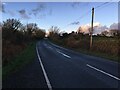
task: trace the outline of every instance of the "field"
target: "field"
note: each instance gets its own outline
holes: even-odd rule
[[[53,37],[52,41],[55,43],[67,48],[83,53],[92,55],[101,57],[109,59],[115,61],[120,62],[118,59],[119,57],[119,44],[120,40],[119,37],[114,37],[98,36],[93,36],[93,42],[91,50],[90,47],[90,37],[87,35],[77,36],[79,35],[70,35],[66,38],[64,38],[54,39]]]

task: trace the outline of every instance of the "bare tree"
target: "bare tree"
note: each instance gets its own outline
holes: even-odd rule
[[[27,34],[31,36],[33,32],[37,29],[38,29],[37,24],[35,23],[31,23],[27,24],[26,28],[27,26]]]
[[[77,31],[77,33],[83,33],[82,30],[82,28],[80,26]]]
[[[6,30],[12,30],[10,31],[16,32],[22,25],[20,21],[16,19],[8,19],[5,21],[3,21],[3,25],[2,29],[4,30],[8,29]]]
[[[59,34],[60,29],[56,26],[50,26],[52,27],[48,30],[49,32],[49,36],[53,35],[54,34]]]
[[[59,34],[60,29],[56,26],[52,26],[49,30],[49,35],[48,35],[50,39],[55,40],[56,41],[60,36],[60,32]]]
[[[20,28],[20,30],[23,34],[24,35],[27,33],[26,28],[27,28],[26,25],[22,25]]]
[[[45,37],[45,33],[46,34],[44,29],[39,29],[35,30],[35,33],[34,34],[36,39],[41,39]]]

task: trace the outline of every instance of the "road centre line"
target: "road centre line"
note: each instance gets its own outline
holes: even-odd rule
[[[113,78],[117,80],[120,80],[119,78],[106,72],[97,68],[92,66],[88,64],[85,65],[95,70],[100,72]]]
[[[52,47],[48,46],[48,48],[53,49]]]
[[[47,44],[43,44],[46,46],[47,46]]]
[[[63,53],[57,50],[57,52],[68,58],[72,58],[70,56]]]

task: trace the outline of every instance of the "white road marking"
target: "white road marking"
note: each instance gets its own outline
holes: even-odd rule
[[[47,46],[47,44],[43,44],[46,46]]]
[[[53,49],[52,47],[48,46],[48,48]]]
[[[44,43],[44,45],[48,48],[53,49],[53,48]]]
[[[95,70],[107,75],[117,80],[120,80],[119,78],[108,73],[102,70],[96,68],[88,64],[86,64],[87,66]]]
[[[72,58],[70,56],[63,53],[57,50],[57,52],[68,58]]]
[[[54,49],[46,44],[43,44],[48,48],[52,49]]]
[[[41,66],[43,71],[43,73],[45,77],[46,82],[49,89],[50,90],[52,90],[52,87],[49,80],[46,72],[42,63],[40,56],[38,52],[37,45],[36,47],[37,55]]]

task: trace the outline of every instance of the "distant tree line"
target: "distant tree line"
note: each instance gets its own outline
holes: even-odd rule
[[[120,36],[120,30],[114,29],[107,31],[100,32],[102,33],[99,35],[105,36],[109,36],[113,37]]]
[[[73,31],[70,33],[65,32],[61,33],[59,28],[55,26],[53,26],[49,29],[49,33],[48,38],[55,43],[56,43],[65,47],[77,50],[88,50],[89,52],[90,48],[90,37],[89,33],[85,34],[86,33],[82,32],[79,30],[75,32],[76,31]],[[93,45],[91,51],[93,51],[101,53],[106,53],[106,54],[118,56],[120,38],[118,37],[120,37],[120,33],[119,30],[110,30],[109,33],[106,34],[106,31],[101,33],[102,34],[94,35],[93,36]],[[106,35],[108,34],[109,36]],[[109,34],[110,32],[110,36]]]

